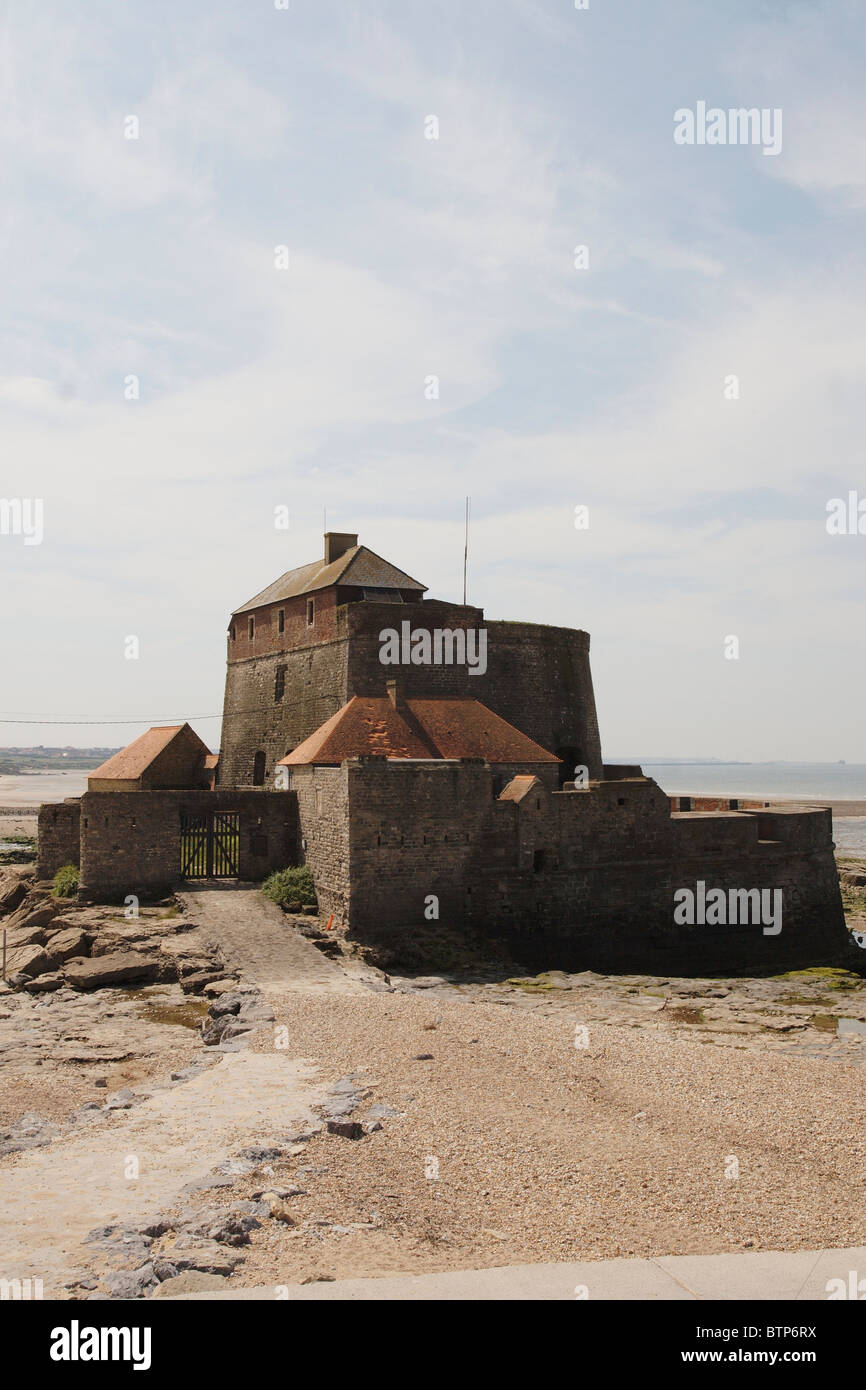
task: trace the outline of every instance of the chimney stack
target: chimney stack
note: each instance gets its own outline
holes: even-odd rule
[[[400,710],[405,706],[405,686],[403,677],[396,678],[391,678],[386,681],[386,689],[388,697],[395,709]]]
[[[357,546],[358,542],[358,534],[330,532],[326,532],[324,536],[324,564],[328,565],[340,558],[346,551]]]

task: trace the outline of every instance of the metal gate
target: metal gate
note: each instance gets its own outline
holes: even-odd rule
[[[181,877],[186,878],[230,878],[239,876],[239,812],[181,812]]]

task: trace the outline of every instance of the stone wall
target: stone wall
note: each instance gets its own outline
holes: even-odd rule
[[[338,767],[300,767],[291,769],[291,792],[297,800],[299,821],[301,827],[300,860],[310,868],[316,888],[320,914],[327,918],[332,912],[339,923],[348,922],[349,902],[349,835],[347,766]]]
[[[254,641],[250,644],[237,627],[226,675],[219,781],[220,786],[252,786],[256,752],[264,753],[265,784],[273,786],[274,765],[318,728],[354,694],[383,695],[388,676],[403,675],[407,696],[457,695],[477,699],[548,750],[564,757],[563,780],[573,777],[575,764],[586,764],[592,778],[602,777],[601,753],[589,658],[589,636],[582,631],[524,623],[486,622],[481,609],[431,600],[409,603],[357,602],[323,612],[322,626],[314,633],[289,625],[288,608],[294,601],[286,601],[286,633],[277,640],[270,626],[257,627]],[[482,675],[470,675],[466,665],[382,666],[379,632],[408,620],[413,628],[487,628],[487,671]],[[284,691],[279,699],[278,668],[285,668]]]
[[[336,640],[229,664],[227,671],[220,760],[218,774],[220,787],[252,786],[256,753],[261,750],[265,756],[265,785],[274,788],[274,765],[313,732],[346,702],[347,643],[343,640]],[[285,667],[283,698],[276,699],[278,667]]]
[[[130,894],[146,898],[166,891],[180,882],[181,816],[183,812],[232,811],[240,812],[240,840],[239,879],[254,881],[298,861],[297,799],[288,792],[157,791],[108,794],[90,791],[80,798],[81,897],[92,901],[121,899]]]
[[[535,968],[693,974],[771,972],[841,962],[848,943],[833,855],[829,811],[781,811],[671,817],[668,798],[651,778],[595,783],[588,791],[551,791],[539,782],[519,801],[494,800],[491,768],[478,762],[414,763],[371,758],[350,760],[339,770],[348,792],[332,812],[349,826],[348,868],[340,867],[340,887],[350,936],[371,939],[430,931],[426,912],[431,896],[438,898],[439,924],[460,933],[468,927],[509,941],[518,959]],[[675,891],[696,888],[700,880],[709,888],[782,890],[783,924],[779,935],[765,935],[761,924],[681,926],[674,921]],[[311,801],[300,799],[301,828],[307,838]]]
[[[549,751],[566,757],[568,778],[572,779],[577,762],[586,765],[592,778],[602,777],[601,751],[589,657],[589,635],[582,631],[536,624],[484,620],[483,610],[429,600],[420,603],[396,605],[369,603],[353,605],[348,611],[348,630],[351,647],[348,670],[349,688],[360,694],[382,694],[387,676],[404,675],[406,696],[456,695],[477,699]],[[467,665],[381,666],[379,632],[408,620],[413,628],[485,628],[487,632],[487,668],[485,674],[470,674]]]
[[[40,808],[38,820],[37,859],[37,879],[50,880],[61,866],[70,864],[79,865],[80,857],[80,803],[78,798],[70,798],[61,803],[43,804]]]

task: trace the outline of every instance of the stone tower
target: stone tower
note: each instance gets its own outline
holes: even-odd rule
[[[562,760],[562,780],[573,778],[575,765],[586,765],[593,780],[603,776],[587,632],[535,624],[484,620],[483,609],[425,599],[426,587],[358,542],[357,534],[326,533],[323,558],[287,573],[235,611],[230,619],[222,739],[218,776],[220,787],[273,786],[275,764],[335,714],[353,695],[384,695],[387,679],[399,674],[408,695],[468,696],[480,701]],[[486,668],[473,670],[465,663],[382,665],[382,631],[403,628],[408,622],[411,631],[487,632]]]

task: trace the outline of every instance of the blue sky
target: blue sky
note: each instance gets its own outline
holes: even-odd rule
[[[553,0],[297,0],[235,4],[89,3],[82,13],[54,2],[0,9],[3,307],[0,323],[0,497],[43,497],[46,535],[40,547],[0,534],[3,718],[139,719],[126,726],[0,725],[0,743],[124,743],[153,721],[219,713],[229,611],[321,547],[322,515],[420,578],[434,596],[459,597],[464,494],[473,496],[469,597],[488,613],[588,629],[604,748],[614,754],[866,760],[861,590],[866,536],[828,536],[826,501],[866,487],[861,424],[866,368],[866,112],[861,99],[866,17],[858,3],[665,3]],[[701,102],[782,110],[783,149],[675,145],[674,111]],[[574,530],[575,505],[590,506],[590,528]],[[123,658],[128,634],[141,639],[140,660]],[[273,526],[277,505],[289,505],[290,531]],[[727,635],[740,637],[740,659],[724,659]],[[574,246],[589,246],[589,268],[574,268]],[[275,269],[274,247],[289,247],[289,270]],[[213,746],[219,721],[193,721]],[[139,377],[140,399],[123,399],[129,375]],[[425,398],[428,375],[439,376],[439,400]],[[139,139],[123,138],[128,116],[138,117]],[[739,399],[723,395],[729,374],[739,378]]]

